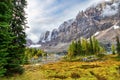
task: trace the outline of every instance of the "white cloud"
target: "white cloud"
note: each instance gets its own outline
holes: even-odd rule
[[[103,16],[110,16],[115,15],[118,11],[118,3],[113,3],[115,4],[110,5],[112,6],[108,5],[106,6],[102,13]]]
[[[104,0],[107,2],[112,1],[110,0]]]
[[[94,3],[96,4],[100,2],[101,1],[105,1],[103,0],[90,0],[84,1],[80,0],[82,1],[80,3],[72,4],[73,3],[69,0],[68,1],[66,0],[66,2],[61,4],[56,4],[55,6],[55,2],[58,0],[27,0],[28,2],[28,6],[26,10],[27,16],[28,23],[27,25],[31,28],[27,29],[26,28],[26,32],[28,36],[28,39],[29,37],[32,41],[36,42],[38,41],[41,34],[42,33],[47,30],[51,30],[50,31],[55,28],[58,28],[60,24],[69,19],[74,18],[75,18],[78,12],[82,10],[84,10],[88,7]],[[62,11],[59,10],[63,9]],[[65,7],[67,9],[64,9]],[[54,3],[54,7],[53,5]]]

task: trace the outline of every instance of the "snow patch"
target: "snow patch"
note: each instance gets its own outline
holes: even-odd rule
[[[97,32],[93,35],[96,36],[101,32]]]
[[[116,29],[120,28],[119,26],[115,25],[114,24],[113,28]]]
[[[43,40],[41,41],[44,43],[47,41]]]
[[[112,9],[111,5],[110,7],[108,4],[104,10],[103,9],[102,15],[105,16],[111,16],[116,14],[118,10],[119,9],[114,8],[116,9]],[[115,6],[114,5],[114,7],[115,7]]]
[[[51,33],[53,32],[50,32],[48,37],[47,40],[47,41],[51,41]]]
[[[33,48],[37,48],[42,46],[37,44],[35,45],[31,45],[28,47]]]

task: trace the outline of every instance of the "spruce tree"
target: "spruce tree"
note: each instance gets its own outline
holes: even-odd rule
[[[82,39],[78,41],[74,41],[70,44],[68,52],[68,57],[80,56],[83,55],[81,56],[86,55],[91,55],[95,54],[93,55],[97,54],[97,55],[101,53],[104,53],[105,51],[105,49],[101,46],[100,45],[97,39],[94,38],[96,37],[90,37],[90,38],[89,42],[87,39],[83,39],[82,37]]]
[[[94,54],[98,54],[100,50],[100,46],[98,41],[97,38],[96,40],[94,36],[92,39],[93,43],[92,41],[93,45]]]
[[[8,50],[9,48],[9,44],[11,41],[11,37],[10,36],[11,34],[9,30],[10,29],[10,25],[9,25],[12,18],[12,15],[11,10],[12,12],[11,7],[11,3],[12,5],[11,0],[1,0],[0,3],[0,76],[4,76],[4,75],[7,71],[6,67],[4,67],[10,63],[8,63],[9,57],[7,57],[9,54]]]
[[[115,55],[115,46],[116,45],[112,44],[111,49],[112,50],[112,54]]]
[[[68,50],[68,57],[72,58],[71,57],[73,56],[72,45],[73,44],[70,44]]]
[[[87,55],[88,53],[88,46],[87,48],[88,44],[87,46],[88,43],[86,39],[82,39],[82,53],[83,55]]]
[[[76,55],[76,44],[73,40],[69,47],[68,51],[68,55],[70,58]]]
[[[117,52],[120,57],[120,43],[119,38],[120,37],[116,36],[116,43],[117,41],[116,48]]]
[[[77,55],[81,55],[82,54],[82,50],[81,41],[80,39],[77,43]]]
[[[0,76],[9,75],[16,73],[22,73],[22,69],[21,65],[23,61],[25,46],[26,41],[25,39],[26,35],[25,37],[24,27],[26,23],[25,22],[25,14],[24,9],[26,5],[26,1],[24,0],[0,0]]]
[[[26,5],[26,1],[24,0],[12,0],[12,16],[13,14],[11,21],[10,30],[12,33],[11,35],[12,39],[11,43],[8,45],[10,45],[9,49],[9,53],[8,57],[9,57],[8,63],[10,63],[5,66],[7,70],[7,71],[6,75],[10,75],[16,73],[22,73],[23,71],[23,69],[21,65],[23,62],[24,57],[25,45],[26,42],[25,37],[26,37],[24,29],[25,23],[26,25],[25,21],[26,17],[25,19],[25,14],[24,9]]]
[[[93,54],[94,54],[93,43],[92,37],[90,37],[90,53]]]

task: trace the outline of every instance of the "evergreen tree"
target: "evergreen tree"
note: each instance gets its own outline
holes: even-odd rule
[[[25,24],[25,20],[26,18],[24,17],[25,15],[24,9],[26,5],[26,1],[24,0],[0,0],[0,76],[9,75],[15,73],[22,73],[22,67],[20,65],[22,64],[24,55],[25,45],[26,42],[25,37],[26,37],[25,35],[24,28]]]
[[[99,50],[99,54],[101,54],[105,53],[105,48],[100,46]]]
[[[11,37],[12,35],[12,40],[10,44],[8,45],[10,45],[9,50],[9,56],[8,54],[9,60],[6,62],[10,63],[8,64],[4,67],[8,70],[7,71],[6,75],[10,75],[16,73],[22,73],[23,71],[23,69],[21,65],[23,63],[24,59],[25,44],[26,42],[25,38],[26,36],[25,37],[24,27],[26,23],[25,22],[25,14],[24,9],[26,5],[26,1],[24,0],[12,0],[12,13],[11,26],[10,31],[12,32]]]
[[[117,41],[116,48],[117,52],[120,57],[120,43],[119,38],[120,37],[116,36],[116,43]]]
[[[72,42],[69,47],[68,52],[68,56],[71,57],[77,56],[80,55],[90,55],[102,53],[106,50],[102,47],[101,47],[98,41],[98,40],[93,37],[93,39],[91,36],[89,42],[87,39],[83,39],[83,38],[80,40],[75,42],[75,41]]]
[[[77,43],[77,55],[81,55],[82,54],[82,50],[81,41],[80,39]]]
[[[90,53],[93,54],[94,54],[93,44],[92,37],[90,37]]]
[[[88,40],[86,44],[87,49],[86,53],[87,51],[87,55],[88,55],[92,54],[90,52],[90,42]]]
[[[112,53],[113,54],[115,54],[115,47],[113,43],[111,47]]]
[[[98,54],[100,50],[100,46],[98,41],[97,38],[96,40],[94,36],[92,39],[93,43],[92,41],[93,45],[93,50],[94,50],[93,54]]]
[[[6,70],[5,66],[10,63],[6,62],[9,60],[9,57],[7,57],[9,54],[8,50],[9,46],[9,44],[11,41],[11,36],[10,38],[11,33],[9,32],[10,26],[11,25],[9,25],[12,18],[12,15],[11,10],[12,12],[11,7],[11,0],[1,0],[0,3],[0,76],[4,76],[5,72],[6,74],[7,68]]]
[[[73,52],[75,57],[78,53],[77,54],[78,46],[77,40],[76,42],[75,41],[73,45],[74,49],[73,47],[74,51]]]
[[[73,40],[71,45],[70,43],[70,45],[68,51],[68,56],[71,57],[75,56],[76,52],[76,44]]]
[[[87,54],[87,40],[86,39],[82,39],[82,54],[85,55]]]

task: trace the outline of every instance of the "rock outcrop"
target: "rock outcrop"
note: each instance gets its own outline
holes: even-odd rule
[[[64,22],[60,25],[58,29],[54,29],[52,32],[48,31],[47,31],[43,34],[41,35],[40,40],[38,43],[43,45],[44,47],[47,46],[55,46],[60,43],[69,43],[73,40],[79,39],[81,37],[88,38],[93,35],[97,32],[105,30],[115,25],[116,25],[120,26],[120,0],[112,0],[108,2],[103,2],[96,5],[97,6],[92,6],[88,8],[84,11],[80,11],[77,15],[75,19],[72,19]]]
[[[51,35],[50,36],[50,31],[47,31],[40,36],[40,41],[38,42],[43,43],[50,41]]]
[[[26,46],[30,46],[30,45],[34,44],[31,39],[26,38]]]

